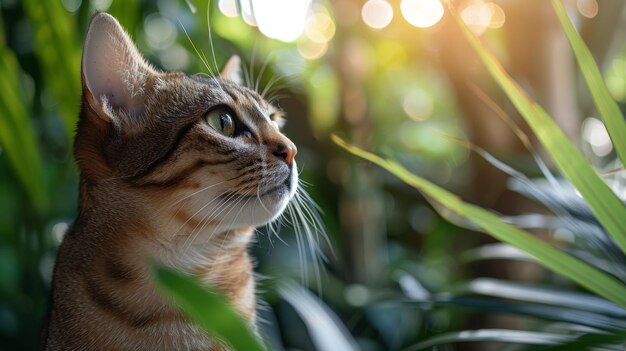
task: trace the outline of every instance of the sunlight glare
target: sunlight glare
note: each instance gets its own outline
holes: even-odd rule
[[[425,28],[433,26],[439,22],[443,16],[444,12],[444,8],[439,0],[403,0],[401,3],[401,11],[405,19],[413,26],[421,28]]]
[[[385,0],[368,0],[363,6],[361,10],[361,16],[366,25],[372,28],[377,29],[381,29],[386,27],[390,23],[393,18],[393,9],[389,3]]]
[[[256,21],[261,32],[268,37],[286,42],[290,42],[295,40],[304,32],[307,15],[311,1],[309,0],[252,0]]]

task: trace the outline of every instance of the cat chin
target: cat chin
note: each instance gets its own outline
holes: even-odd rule
[[[224,194],[223,189],[208,189],[202,192],[203,196],[191,197],[186,209],[183,211],[185,219],[192,215],[197,220],[206,219],[207,214],[217,213],[220,215],[215,218],[208,218],[213,222],[218,222],[217,229],[212,227],[211,231],[216,230],[227,230],[239,228],[242,226],[252,226],[257,227],[262,226],[275,220],[281,215],[295,195],[298,185],[298,175],[294,164],[291,171],[291,175],[287,182],[267,191],[262,194],[240,198],[234,198],[226,194],[227,202],[220,200],[215,200],[220,194]],[[206,225],[207,229],[211,225]]]
[[[289,186],[282,187],[257,199],[251,206],[249,219],[251,220],[249,225],[258,227],[274,221],[283,213],[289,203],[293,198],[297,190],[298,182],[298,176],[295,165],[292,169],[292,174]]]

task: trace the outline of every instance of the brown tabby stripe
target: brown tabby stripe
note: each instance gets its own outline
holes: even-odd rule
[[[242,165],[241,166],[236,168],[236,171],[241,171],[249,167],[256,165],[261,161],[260,159],[256,159],[256,160],[246,163]]]
[[[234,184],[233,188],[238,188],[242,186],[247,183],[256,178],[254,175],[253,176],[249,176],[242,179],[235,185]],[[244,176],[250,173],[251,172],[247,172],[247,173],[240,175],[243,176]]]
[[[118,320],[134,328],[142,328],[154,323],[167,319],[172,320],[176,318],[176,316],[172,314],[166,315],[161,315],[154,313],[149,313],[145,314],[135,313],[130,311],[112,296],[94,284],[93,281],[85,280],[88,297],[102,309]]]
[[[104,268],[107,275],[108,276],[116,281],[123,283],[134,281],[138,278],[134,273],[133,269],[120,262],[116,262],[113,258],[108,258],[105,262]]]
[[[155,187],[166,188],[174,186],[182,182],[199,170],[203,168],[208,166],[212,166],[234,162],[237,158],[228,158],[230,159],[215,161],[201,160],[197,160],[192,164],[175,173],[171,176],[163,180],[159,180],[143,182],[134,182],[133,185],[139,187]]]
[[[229,96],[230,96],[232,100],[236,103],[240,100],[239,99],[237,95],[230,91],[230,89],[224,89]]]
[[[184,225],[189,228],[196,228],[200,227],[201,223],[201,221],[196,219],[193,215],[188,215],[190,214],[186,212],[181,210],[176,212],[174,216],[178,221],[183,222]]]
[[[187,125],[178,132],[174,141],[166,153],[150,164],[143,170],[132,177],[131,180],[135,180],[146,176],[153,172],[167,160],[171,157],[174,152],[179,146],[182,140],[197,122],[195,121]]]

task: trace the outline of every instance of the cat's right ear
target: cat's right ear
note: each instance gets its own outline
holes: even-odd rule
[[[143,115],[147,95],[146,91],[152,76],[156,73],[146,62],[137,49],[127,33],[123,29],[117,20],[107,13],[98,13],[91,20],[82,55],[82,76],[84,95],[90,106],[102,120],[113,123],[119,127],[132,122]]]

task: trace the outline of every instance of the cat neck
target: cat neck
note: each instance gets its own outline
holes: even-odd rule
[[[160,210],[162,206],[140,193],[134,192],[120,184],[88,184],[80,191],[87,191],[89,197],[81,195],[80,214],[75,224],[72,235],[80,241],[87,241],[95,262],[105,262],[100,273],[105,274],[128,271],[134,274],[127,274],[136,278],[136,284],[152,288],[150,273],[155,262],[197,277],[205,284],[225,294],[242,314],[246,318],[253,321],[255,308],[253,266],[248,253],[248,247],[253,238],[254,227],[231,228],[225,229],[211,223],[200,224],[194,223],[183,223],[176,212]]]

